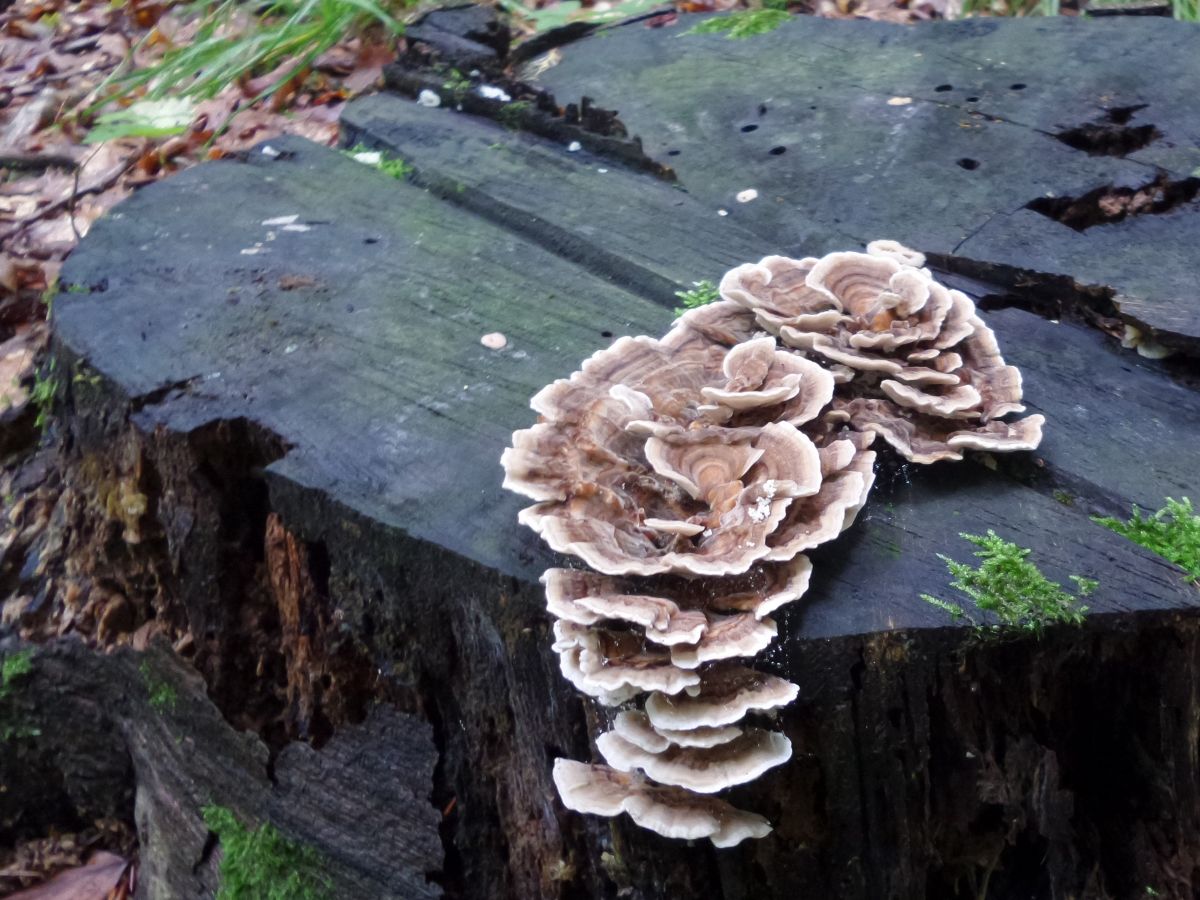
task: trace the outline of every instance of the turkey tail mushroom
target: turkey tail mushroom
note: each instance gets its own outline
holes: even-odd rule
[[[775,255],[732,269],[720,281],[721,300],[683,313],[663,338],[623,337],[593,355],[574,373],[545,387],[530,400],[540,422],[515,434],[503,456],[504,486],[535,501],[518,516],[554,550],[580,559],[588,569],[551,568],[542,575],[562,673],[580,692],[619,710],[596,744],[610,766],[557,760],[553,776],[565,808],[603,816],[629,815],[634,822],[668,837],[709,840],[721,848],[770,833],[767,820],[708,795],[753,779],[790,758],[791,744],[782,733],[746,724],[796,700],[798,686],[743,664],[767,648],[778,632],[770,614],[806,593],[812,568],[805,551],[837,538],[864,508],[873,484],[876,436],[913,463],[961,459],[965,450],[1030,450],[1040,442],[1043,416],[1010,419],[1023,410],[1021,373],[1004,362],[998,344],[969,297],[934,280],[922,254],[892,241],[873,241],[864,252],[840,252],[797,260]]]

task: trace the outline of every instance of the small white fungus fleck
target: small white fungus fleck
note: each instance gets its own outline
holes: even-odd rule
[[[489,85],[481,85],[478,90],[479,94],[487,99],[499,100],[503,102],[508,102],[512,99],[509,94],[501,88]]]
[[[481,344],[488,349],[497,350],[503,349],[507,344],[507,338],[502,333],[496,332],[483,335],[480,340]]]

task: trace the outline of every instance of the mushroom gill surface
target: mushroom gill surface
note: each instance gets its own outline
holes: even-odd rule
[[[556,760],[553,776],[565,808],[605,816],[626,813],[640,826],[680,839],[708,838],[719,848],[770,833],[768,821],[709,795],[757,777],[790,757],[792,745],[782,733],[749,723],[795,701],[798,686],[745,664],[769,645],[778,631],[770,614],[804,596],[813,566],[804,552],[834,539],[854,523],[874,485],[877,436],[906,460],[919,463],[961,459],[965,450],[1032,450],[1040,440],[1044,417],[1011,418],[1023,410],[1020,372],[1004,362],[996,340],[967,295],[938,283],[920,253],[892,241],[873,241],[865,250],[800,259],[772,256],[733,269],[720,280],[720,301],[685,312],[662,338],[622,337],[584,362],[578,371],[541,389],[530,402],[540,421],[516,434],[502,458],[506,487],[535,501],[518,516],[555,551],[575,558],[587,568],[551,568],[542,577],[562,673],[579,691],[616,710],[596,744],[610,766]]]

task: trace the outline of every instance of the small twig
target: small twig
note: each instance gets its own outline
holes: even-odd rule
[[[36,153],[6,152],[0,152],[0,168],[37,171],[49,168],[56,168],[73,169],[77,167],[76,161],[68,155],[51,153],[40,154]]]
[[[53,203],[22,220],[15,227],[0,235],[0,245],[19,234],[33,223],[67,209],[72,212],[72,227],[74,231],[73,214],[75,200],[79,197],[100,192],[110,187],[135,165],[138,157],[135,155],[122,167],[101,181],[84,189],[78,188],[79,168],[75,174],[75,185],[71,195]]]

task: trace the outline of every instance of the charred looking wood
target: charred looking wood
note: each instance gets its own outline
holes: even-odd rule
[[[1163,214],[1194,200],[1200,191],[1200,178],[1191,177],[1171,182],[1164,173],[1140,187],[1126,187],[1104,186],[1077,197],[1042,197],[1029,202],[1026,207],[1081,232],[1095,226],[1115,223],[1131,216]]]
[[[473,83],[460,89],[448,86],[446,75],[424,69],[411,69],[402,64],[384,67],[385,86],[399,93],[414,98],[427,91],[437,94],[441,103],[454,106],[458,111],[491,119],[511,129],[529,132],[565,144],[576,142],[591,152],[670,181],[676,180],[675,170],[647,156],[638,136],[628,136],[628,131],[615,112],[594,106],[590,98],[583,98],[580,104],[569,104],[565,109],[560,107],[552,94],[532,87],[522,82],[499,79],[493,85],[504,90],[511,97],[507,101],[484,96],[474,89]]]

